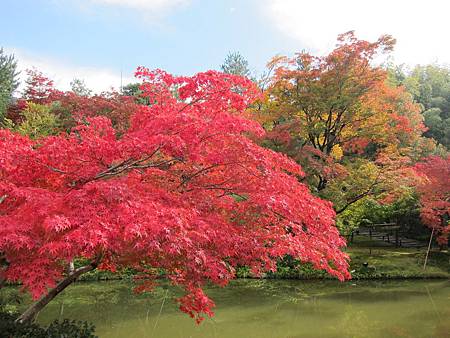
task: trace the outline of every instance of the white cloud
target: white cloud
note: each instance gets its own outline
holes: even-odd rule
[[[69,5],[84,15],[94,18],[100,17],[114,18],[120,22],[124,16],[130,16],[138,23],[144,24],[147,27],[151,26],[155,27],[159,30],[173,30],[173,26],[167,23],[165,19],[170,14],[178,10],[186,8],[190,4],[192,0],[81,0],[53,0],[53,3],[63,9],[67,9]]]
[[[394,56],[396,62],[411,64],[437,62],[450,63],[450,46],[447,42],[448,38],[448,13],[450,13],[450,2],[443,0],[413,0],[407,1],[385,0],[372,1],[354,0],[263,0],[263,12],[275,26],[285,35],[301,43],[301,47],[322,53],[334,47],[337,35],[350,30],[356,30],[357,37],[369,40],[376,40],[381,34],[389,34],[394,36],[397,40]]]
[[[189,0],[89,0],[93,3],[117,7],[121,7],[147,11],[154,12],[161,12],[176,8],[189,2]]]
[[[80,66],[71,64],[67,62],[46,56],[31,54],[20,49],[12,48],[4,48],[6,53],[10,54],[14,54],[18,64],[18,68],[21,72],[20,76],[21,84],[19,90],[23,89],[26,74],[25,70],[35,68],[54,81],[55,87],[61,90],[70,90],[70,82],[75,78],[84,80],[88,88],[97,93],[108,90],[112,88],[119,89],[121,82],[120,69],[114,70],[104,68]],[[136,81],[130,74],[123,74],[122,79],[122,85]]]

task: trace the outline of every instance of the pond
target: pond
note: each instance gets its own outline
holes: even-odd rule
[[[206,292],[216,301],[215,317],[198,325],[185,314],[180,312],[172,299],[180,294],[173,288],[163,285],[150,294],[136,296],[126,282],[111,282],[79,283],[70,287],[39,315],[39,322],[46,323],[56,318],[69,318],[92,321],[96,326],[96,332],[101,337],[232,337],[285,338],[304,337],[384,337],[450,337],[450,281],[418,281],[354,282],[344,283],[328,281],[268,280],[235,280],[226,288],[209,287]]]

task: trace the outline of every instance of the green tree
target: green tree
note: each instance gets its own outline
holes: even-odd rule
[[[24,119],[22,123],[16,126],[16,130],[22,134],[28,136],[33,139],[44,137],[57,134],[59,131],[60,121],[58,117],[51,112],[51,106],[28,102],[27,107],[22,113]]]
[[[127,96],[134,97],[136,103],[145,105],[149,105],[149,101],[148,97],[146,97],[142,96],[143,91],[140,89],[141,83],[137,82],[135,83],[131,83],[124,86],[123,85],[122,91],[122,95]]]
[[[249,78],[251,77],[251,73],[248,65],[248,61],[238,52],[230,52],[227,56],[224,62],[220,67],[223,72],[227,74],[240,75]]]
[[[433,138],[448,149],[450,146],[450,70],[448,67],[436,65],[426,65],[424,66],[416,66],[404,79],[402,83],[413,96],[416,101],[422,105],[425,125],[428,129],[424,135],[428,137]]]
[[[91,96],[92,92],[92,90],[88,88],[83,80],[76,78],[70,83],[72,91],[76,94],[80,96],[87,96],[85,97]]]
[[[5,117],[6,110],[8,106],[11,102],[13,93],[17,88],[19,84],[18,77],[19,73],[17,70],[17,62],[15,59],[14,55],[6,55],[3,49],[4,48],[0,48],[0,124],[2,123]]]

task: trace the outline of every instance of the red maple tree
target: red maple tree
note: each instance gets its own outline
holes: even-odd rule
[[[171,282],[184,288],[187,294],[178,300],[182,309],[201,322],[203,314],[212,315],[213,302],[201,291],[206,281],[225,286],[235,275],[235,266],[249,266],[255,275],[276,268],[276,260],[288,254],[304,262],[310,262],[318,269],[323,269],[342,280],[348,278],[348,256],[340,250],[345,244],[334,225],[335,214],[330,203],[313,196],[305,185],[298,180],[303,174],[300,166],[286,156],[258,146],[252,139],[265,133],[259,124],[244,117],[244,110],[259,94],[253,83],[242,77],[210,71],[190,77],[176,77],[159,70],[152,71],[139,67],[137,74],[144,82],[141,89],[150,102],[150,106],[139,106],[129,119],[129,128],[121,134],[114,129],[110,120],[103,116],[89,117],[67,134],[42,138],[35,141],[7,130],[0,130],[0,251],[9,264],[1,272],[3,278],[13,282],[21,281],[37,301],[20,316],[19,321],[31,321],[38,311],[83,273],[97,268],[114,271],[124,267],[131,267],[140,271],[144,277],[151,277],[156,269],[163,269]],[[67,272],[67,267],[77,257],[90,261],[86,266]],[[152,285],[152,278],[141,278],[140,290]]]
[[[23,113],[27,107],[27,103],[30,102],[50,106],[51,113],[57,116],[60,122],[60,131],[69,130],[78,123],[82,122],[85,117],[104,116],[110,119],[115,129],[120,133],[124,132],[128,128],[130,117],[137,109],[137,105],[134,97],[123,95],[116,91],[104,92],[90,96],[83,96],[70,91],[63,92],[56,89],[52,80],[39,71],[35,70],[27,70],[28,77],[26,81],[27,85],[21,98],[14,104],[8,107],[7,116],[13,123],[19,124],[24,120]]]
[[[40,104],[44,104],[52,102],[55,96],[59,95],[61,92],[54,88],[54,82],[43,74],[43,73],[35,69],[27,69],[26,72],[28,76],[26,80],[26,87],[23,94],[23,97],[25,100]]]
[[[420,211],[422,222],[435,231],[439,243],[444,244],[448,242],[450,230],[450,155],[445,158],[437,156],[429,156],[415,166],[416,172],[423,178],[420,182],[418,189],[420,196],[421,209]]]

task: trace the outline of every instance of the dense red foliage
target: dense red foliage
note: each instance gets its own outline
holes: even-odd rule
[[[22,116],[23,111],[27,108],[27,101],[23,99],[19,99],[13,104],[12,104],[8,107],[6,117],[11,120],[14,124],[18,124],[22,122],[23,120],[23,114]]]
[[[113,126],[119,133],[123,133],[129,126],[130,116],[139,108],[135,102],[134,98],[121,95],[117,92],[106,92],[88,97],[78,95],[72,92],[61,92],[57,95],[55,95],[51,98],[58,104],[53,107],[52,111],[62,119],[62,123],[66,130],[73,126],[78,122],[82,122],[87,117],[104,116],[111,120]]]
[[[436,156],[431,156],[416,165],[416,171],[424,178],[418,188],[420,194],[421,210],[421,217],[423,222],[430,228],[434,228],[438,235],[438,241],[443,244],[447,243],[450,232],[450,156],[443,158]]]
[[[0,130],[0,248],[11,265],[2,274],[10,281],[19,281],[37,297],[61,278],[68,263],[76,257],[91,259],[101,258],[101,268],[113,270],[126,266],[151,274],[153,268],[163,268],[172,282],[183,287],[188,294],[179,300],[182,310],[201,321],[201,313],[211,314],[212,303],[200,288],[207,280],[222,286],[234,277],[236,265],[250,266],[254,274],[276,269],[275,260],[288,254],[342,279],[349,278],[347,255],[340,250],[345,243],[334,226],[335,214],[330,203],[313,196],[297,179],[304,174],[297,164],[285,156],[259,146],[247,136],[263,135],[264,131],[257,123],[242,117],[243,111],[259,94],[249,79],[210,71],[190,77],[174,77],[162,71],[150,71],[141,67],[136,74],[144,80],[143,91],[151,102],[151,106],[139,106],[129,120],[129,129],[119,136],[107,117],[89,117],[68,134],[43,138],[36,142],[7,130]]]
[[[25,90],[22,98],[8,108],[7,117],[17,124],[21,122],[23,118],[22,112],[27,108],[27,102],[50,105],[52,113],[60,118],[61,126],[61,130],[69,130],[77,123],[82,122],[84,118],[96,116],[105,116],[110,119],[115,129],[121,133],[125,131],[129,126],[130,116],[136,111],[138,107],[133,97],[125,96],[115,91],[105,92],[91,96],[81,96],[71,91],[63,92],[55,89],[53,81],[40,72],[35,70],[27,70],[28,78],[26,82],[27,86]]]
[[[53,101],[55,95],[59,95],[61,92],[55,89],[53,80],[51,80],[39,71],[32,69],[33,70],[28,69],[26,72],[28,76],[26,80],[26,86],[23,97],[25,100],[40,104],[45,104]]]

